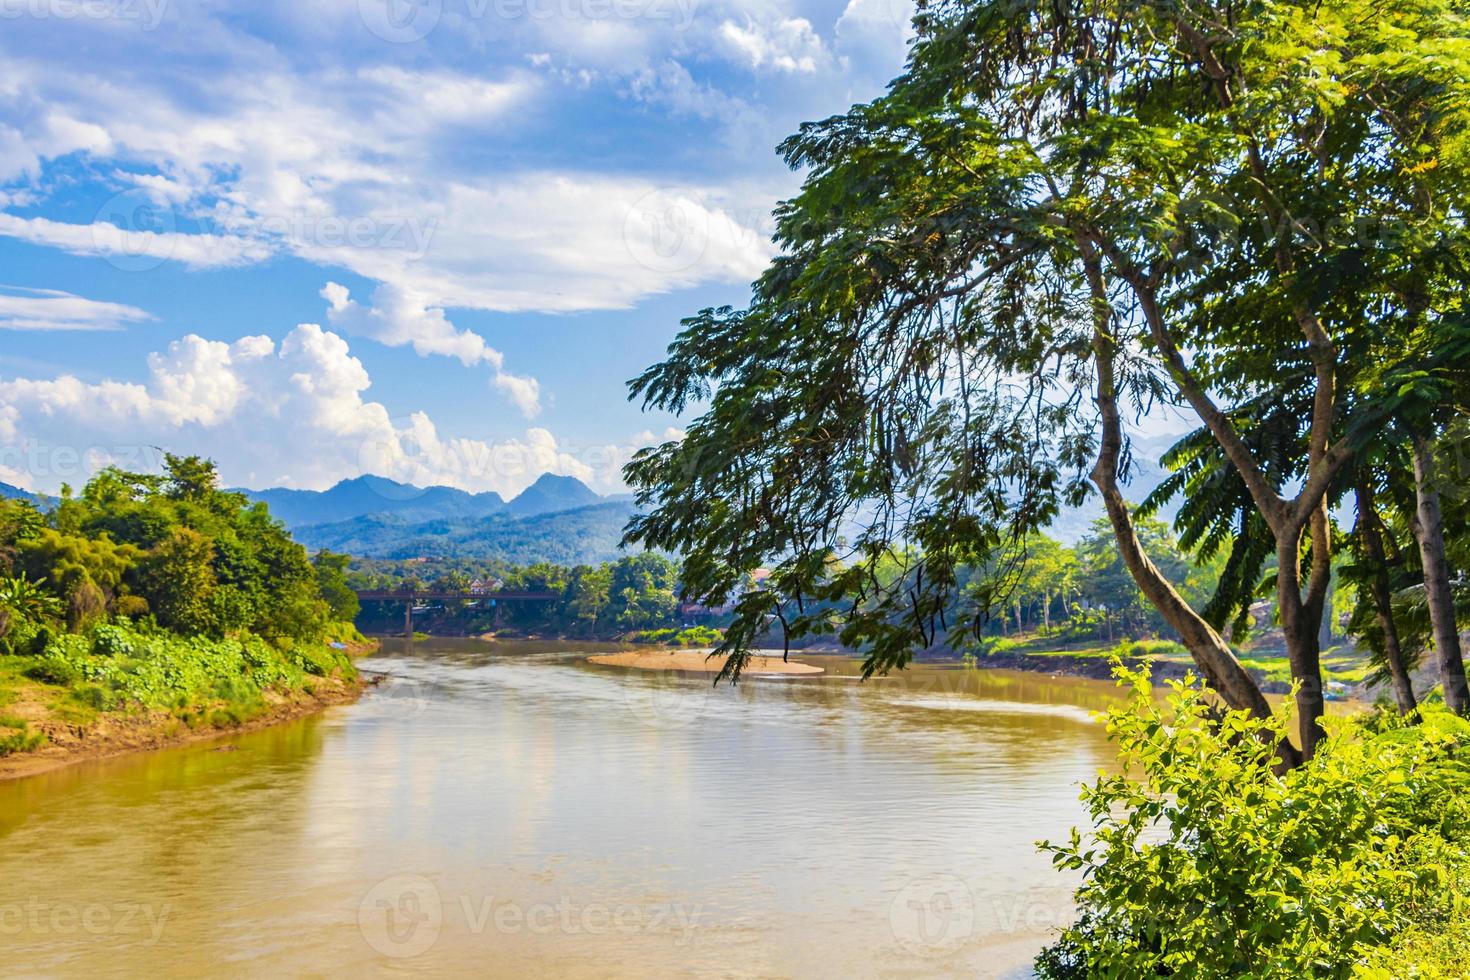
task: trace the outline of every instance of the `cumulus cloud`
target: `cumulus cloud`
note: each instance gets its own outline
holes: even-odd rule
[[[0,330],[77,331],[122,329],[126,324],[153,319],[146,311],[130,305],[87,299],[65,291],[36,289],[0,285]]]
[[[410,346],[421,356],[436,354],[457,358],[468,367],[486,363],[497,369],[503,365],[503,355],[491,347],[477,334],[455,328],[442,309],[429,306],[426,296],[389,284],[381,285],[374,290],[371,307],[364,307],[352,300],[348,288],[329,281],[319,294],[329,302],[328,317],[332,325],[390,346]]]
[[[492,385],[508,397],[527,419],[540,413],[540,384],[535,378],[506,373],[502,353],[492,348],[477,334],[454,327],[442,309],[427,307],[424,296],[387,284],[376,287],[370,307],[364,307],[352,300],[348,288],[329,281],[319,295],[328,301],[328,319],[332,325],[390,346],[410,346],[421,356],[438,354],[457,358],[467,366],[487,365],[493,370]]]
[[[719,36],[725,47],[750,68],[757,69],[768,67],[783,72],[813,74],[828,56],[822,41],[807,19],[786,17],[766,22],[749,19],[742,25],[726,19],[719,27]]]
[[[179,57],[204,65],[189,92],[172,87],[174,76],[115,61],[104,67],[55,53],[50,61],[35,56],[21,41],[0,37],[13,105],[0,98],[0,176],[42,189],[50,163],[74,156],[109,162],[107,178],[124,200],[104,203],[94,221],[0,212],[0,236],[130,264],[173,262],[200,269],[240,266],[287,254],[356,273],[389,287],[425,309],[463,308],[503,311],[558,311],[624,308],[645,297],[702,282],[746,283],[762,269],[771,251],[763,233],[744,234],[679,268],[647,263],[625,237],[625,213],[649,193],[673,191],[706,199],[723,217],[753,231],[788,185],[724,187],[600,172],[590,157],[583,168],[510,165],[493,153],[469,152],[460,144],[515,130],[519,118],[547,97],[545,75],[523,65],[468,71],[416,66],[292,67],[275,52],[194,10],[179,15],[199,22]],[[712,111],[733,122],[742,104],[667,70],[644,84],[644,94],[666,88],[667,105],[679,111]],[[162,59],[184,36],[162,31],[149,39]],[[463,335],[432,352],[464,359]],[[647,61],[617,77],[642,77]]]
[[[641,446],[679,435],[643,433],[620,443],[569,445],[544,427],[527,428],[522,436],[497,442],[446,433],[423,411],[395,418],[383,404],[366,398],[372,380],[343,337],[316,324],[301,324],[278,343],[268,336],[247,336],[230,343],[188,335],[149,356],[147,380],[86,382],[74,377],[0,379],[0,480],[33,489],[53,491],[63,482],[78,483],[110,463],[143,470],[157,468],[158,447],[216,458],[227,483],[259,487],[276,485],[320,489],[344,479],[370,473],[420,485],[446,485],[513,496],[545,472],[573,476],[604,493],[622,490],[621,468]],[[534,394],[534,380],[514,378],[506,387],[529,386]]]

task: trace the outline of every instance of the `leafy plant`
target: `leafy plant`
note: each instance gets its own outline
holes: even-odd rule
[[[1463,885],[1470,872],[1470,769],[1462,755],[1470,743],[1470,725],[1440,711],[1420,726],[1356,727],[1300,768],[1279,774],[1275,742],[1286,735],[1290,715],[1264,723],[1240,711],[1224,712],[1193,678],[1173,682],[1163,705],[1154,698],[1147,671],[1117,667],[1120,682],[1133,690],[1128,703],[1107,713],[1108,734],[1118,745],[1123,768],[1086,788],[1083,797],[1093,825],[1088,835],[1074,830],[1068,842],[1042,844],[1059,868],[1082,872],[1078,921],[1036,963],[1043,977],[1251,976],[1288,978],[1350,976],[1373,950],[1387,949],[1406,930],[1439,931],[1464,905]]]
[[[15,614],[38,620],[51,620],[62,617],[64,607],[61,599],[43,588],[46,580],[31,581],[24,571],[17,576],[0,578],[0,605]]]

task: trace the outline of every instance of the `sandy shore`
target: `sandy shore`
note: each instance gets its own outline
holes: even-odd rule
[[[596,664],[651,670],[671,670],[708,673],[718,673],[725,665],[728,656],[709,657],[709,650],[680,650],[651,649],[590,656],[589,661]],[[752,655],[744,668],[744,674],[785,674],[808,675],[825,673],[823,668],[795,661],[784,661],[780,656]]]

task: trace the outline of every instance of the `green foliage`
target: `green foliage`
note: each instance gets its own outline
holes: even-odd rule
[[[1174,683],[1164,704],[1154,698],[1146,672],[1118,668],[1121,682],[1133,690],[1128,703],[1107,713],[1108,732],[1119,748],[1123,771],[1101,777],[1083,793],[1093,828],[1061,844],[1043,843],[1058,867],[1082,872],[1078,922],[1037,960],[1043,977],[1251,976],[1280,978],[1350,976],[1371,956],[1389,964],[1395,942],[1434,945],[1465,914],[1470,838],[1470,725],[1440,712],[1414,728],[1386,719],[1335,738],[1307,764],[1281,775],[1274,771],[1275,745],[1286,736],[1288,718],[1263,723],[1242,712],[1222,713],[1193,679]]]
[[[0,579],[0,607],[13,615],[39,621],[51,620],[60,617],[63,607],[60,599],[43,588],[46,581],[30,581],[24,571],[17,577]]]
[[[684,647],[716,647],[723,641],[722,631],[702,625],[683,629],[665,628],[631,633],[625,638],[630,642],[642,644],[657,644]]]
[[[677,566],[658,552],[646,552],[598,566],[582,565],[569,568],[546,562],[520,567],[462,559],[397,562],[366,560],[355,562],[347,580],[353,588],[393,591],[425,588],[424,579],[430,579],[433,590],[464,591],[472,580],[499,582],[503,591],[551,592],[557,597],[547,601],[507,603],[498,609],[482,601],[447,602],[415,616],[415,622],[433,623],[435,628],[474,634],[499,626],[526,631],[588,638],[617,636],[632,631],[681,626],[677,594]],[[386,631],[401,628],[402,604],[369,604],[359,618],[365,629]]]
[[[146,709],[177,711],[191,726],[210,720],[235,725],[263,710],[265,690],[305,690],[309,677],[355,674],[345,646],[363,641],[351,623],[334,622],[333,612],[351,614],[356,603],[344,581],[345,559],[330,555],[316,566],[262,505],[250,505],[242,495],[219,491],[212,462],[169,455],[166,474],[157,477],[107,469],[90,481],[79,497],[67,492],[45,516],[26,503],[0,502],[0,566],[12,573],[0,576],[0,652],[17,658],[10,673],[66,689],[51,705],[67,723],[86,724],[103,711]],[[34,738],[6,735],[11,751],[34,747]]]
[[[0,758],[15,753],[32,751],[47,742],[46,734],[22,729],[23,730],[0,733]]]
[[[351,677],[354,671],[346,654],[319,644],[296,644],[283,651],[260,637],[221,638],[183,637],[164,630],[143,630],[120,624],[100,625],[92,635],[54,634],[28,671],[30,677],[54,684],[76,687],[82,702],[103,711],[123,704],[147,708],[167,708],[176,704],[226,700],[243,706],[259,701],[261,692],[267,688],[300,689],[307,674],[325,676],[338,672]]]
[[[354,622],[360,610],[359,601],[347,581],[347,572],[351,560],[350,556],[323,550],[317,553],[312,560],[319,594],[327,606],[333,621],[348,623]]]

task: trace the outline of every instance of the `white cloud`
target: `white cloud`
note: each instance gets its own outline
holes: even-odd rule
[[[117,330],[128,324],[153,319],[146,311],[129,305],[88,299],[64,291],[22,288],[0,285],[0,330],[80,331],[87,330]]]
[[[719,38],[727,50],[753,70],[765,67],[788,73],[814,73],[828,57],[825,47],[808,19],[798,18],[782,18],[765,22],[747,19],[743,26],[727,19],[719,27]]]
[[[331,325],[393,347],[410,346],[421,356],[442,355],[456,358],[468,367],[486,363],[497,369],[503,365],[503,355],[491,347],[477,334],[455,328],[441,308],[430,307],[424,296],[387,283],[374,290],[371,307],[364,307],[352,300],[348,288],[329,281],[319,294],[329,302],[328,317]]]
[[[486,364],[493,370],[492,385],[507,396],[526,418],[534,418],[540,411],[540,383],[534,378],[504,372],[504,357],[475,333],[455,328],[442,309],[426,307],[423,297],[387,284],[379,286],[374,292],[371,307],[366,308],[352,300],[348,288],[329,281],[320,293],[329,302],[328,319],[332,325],[390,346],[410,346],[421,356],[438,354],[457,358],[467,366]]]
[[[682,435],[672,428],[660,436],[644,432],[621,444],[566,445],[545,428],[530,427],[519,437],[497,442],[446,434],[422,411],[395,418],[383,404],[365,398],[372,380],[343,337],[314,324],[301,324],[277,344],[267,336],[250,336],[228,343],[188,335],[149,357],[146,382],[85,382],[75,377],[0,379],[0,480],[29,488],[53,491],[63,482],[80,484],[99,468],[112,463],[135,469],[156,468],[159,446],[176,453],[196,453],[216,458],[227,483],[259,487],[278,485],[321,489],[345,478],[371,473],[421,485],[440,484],[513,496],[545,472],[575,476],[602,493],[622,491],[621,468],[641,446]],[[506,387],[535,386],[531,379],[513,378]]]
[[[520,410],[525,417],[534,418],[540,411],[540,385],[537,379],[527,376],[514,375],[502,372],[496,374],[492,381],[493,386],[505,394]]]
[[[836,43],[848,67],[868,72],[896,73],[904,63],[909,43],[914,34],[911,22],[916,10],[915,0],[850,0],[834,27]]]
[[[116,64],[104,75],[77,61],[63,72],[16,49],[5,53],[17,100],[47,106],[70,122],[59,128],[25,108],[0,113],[0,169],[34,177],[45,161],[76,153],[107,158],[110,180],[124,189],[121,208],[108,201],[93,223],[0,213],[0,236],[130,263],[174,261],[195,269],[239,266],[285,253],[357,273],[412,297],[425,308],[556,311],[623,308],[645,297],[703,282],[746,283],[763,268],[771,250],[756,230],[787,185],[712,187],[567,169],[487,168],[474,153],[458,152],[458,141],[515,125],[517,113],[534,112],[545,80],[527,68],[504,68],[492,79],[440,68],[418,70],[390,66],[293,72],[246,44],[239,50],[209,52],[228,62],[197,78],[195,91],[170,92],[165,76]],[[730,246],[712,249],[686,268],[649,267],[624,238],[626,211],[650,193],[670,190],[707,200],[722,219],[740,225]],[[667,69],[642,83],[645,98],[657,87],[668,108],[732,120],[750,112],[740,104]],[[213,43],[237,40],[225,31]],[[191,47],[190,59],[207,56]]]
[[[84,224],[54,221],[43,217],[23,218],[0,211],[0,235],[80,255],[99,256],[115,262],[136,267],[176,261],[190,268],[203,269],[246,265],[266,259],[273,251],[268,242],[230,235],[194,234],[143,227],[127,227],[109,222],[105,213],[95,222]],[[136,206],[129,213],[136,214]]]

